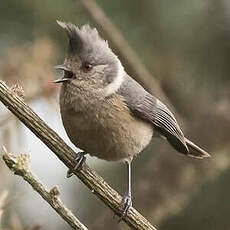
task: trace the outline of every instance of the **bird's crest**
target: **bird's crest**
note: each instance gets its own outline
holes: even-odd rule
[[[58,25],[60,25],[66,32],[68,36],[69,40],[69,52],[80,53],[83,51],[89,52],[93,50],[99,50],[103,48],[108,48],[108,44],[105,40],[101,38],[96,28],[91,28],[88,24],[84,25],[80,28],[69,22],[68,23],[60,21],[57,20]]]

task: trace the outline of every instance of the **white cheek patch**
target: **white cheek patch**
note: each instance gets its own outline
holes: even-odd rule
[[[124,79],[124,69],[120,61],[118,63],[118,70],[117,75],[114,80],[110,84],[105,87],[105,91],[107,97],[108,96],[116,92],[120,87]]]

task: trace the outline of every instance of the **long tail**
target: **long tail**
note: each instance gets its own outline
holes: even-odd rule
[[[202,159],[205,158],[210,157],[210,156],[207,152],[202,149],[186,138],[185,137],[186,144],[188,148],[189,152],[185,155],[191,156],[190,157]]]

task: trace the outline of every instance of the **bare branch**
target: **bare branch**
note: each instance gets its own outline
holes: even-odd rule
[[[57,187],[55,187],[49,191],[45,188],[45,187],[36,177],[31,171],[29,167],[29,155],[25,154],[17,155],[10,154],[5,150],[7,149],[3,148],[3,159],[11,171],[15,174],[20,176],[32,186],[34,190],[38,192],[42,197],[45,201],[46,200],[59,215],[74,229],[79,230],[87,230],[87,229],[73,214],[69,209],[67,209],[58,196],[59,194]]]
[[[12,121],[14,117],[12,114],[13,113],[8,113],[10,114],[6,114],[3,118],[1,116],[0,123],[0,127],[5,125]],[[32,95],[29,95],[31,96],[25,98],[26,102],[30,102],[36,99],[38,99],[44,95],[44,92],[41,90],[40,90],[36,92]],[[16,93],[17,95],[17,92]]]
[[[65,165],[69,168],[73,168],[76,164],[75,158],[76,154],[52,129],[47,126],[35,112],[16,95],[9,89],[3,81],[0,81],[0,99],[6,107],[20,119],[41,141],[47,145]],[[109,207],[120,217],[123,211],[121,205],[122,197],[104,181],[104,179],[97,174],[85,164],[84,164],[81,170],[73,172],[96,196],[97,196]],[[151,230],[155,229],[140,213],[131,207],[128,213],[124,220],[132,229],[140,229],[142,230],[147,229]]]

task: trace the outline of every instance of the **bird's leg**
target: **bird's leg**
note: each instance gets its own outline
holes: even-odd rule
[[[124,208],[123,211],[121,218],[125,217],[126,216],[129,209],[132,205],[131,190],[131,162],[127,161],[126,163],[127,165],[128,181],[128,187],[126,192],[123,197],[122,201],[123,207]]]
[[[69,169],[67,172],[67,173],[66,177],[68,178],[72,176],[74,171],[79,169],[81,168],[83,164],[86,160],[85,154],[87,153],[84,152],[78,152],[76,157],[75,159],[77,162],[73,169]]]

